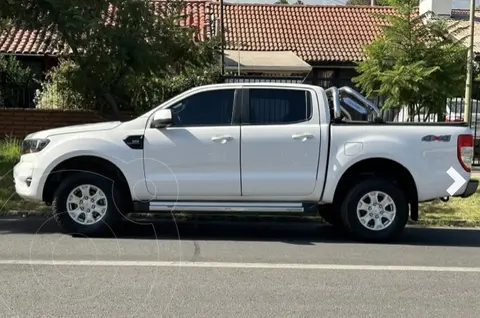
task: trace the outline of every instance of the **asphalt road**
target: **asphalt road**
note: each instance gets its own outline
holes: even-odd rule
[[[179,224],[180,239],[175,224],[139,225],[115,234],[117,238],[85,238],[62,235],[52,221],[28,220],[0,220],[0,317],[263,317],[480,317],[480,230],[430,229],[409,228],[402,239],[394,244],[360,244],[348,240],[328,227],[315,229],[308,225],[289,227],[285,225],[266,226],[262,225],[223,224],[194,226],[190,224]]]

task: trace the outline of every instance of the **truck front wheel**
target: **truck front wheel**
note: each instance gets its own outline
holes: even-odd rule
[[[70,234],[78,234],[86,236],[109,236],[114,235],[115,228],[121,219],[121,209],[122,205],[119,193],[115,186],[114,182],[108,178],[89,172],[82,172],[68,176],[59,186],[54,195],[54,199],[52,205],[53,215],[58,225],[66,232]]]
[[[375,178],[364,179],[352,187],[345,197],[341,205],[341,215],[347,230],[358,240],[376,242],[389,241],[399,236],[405,227],[408,220],[408,203],[403,191],[394,183],[387,179],[373,177]]]

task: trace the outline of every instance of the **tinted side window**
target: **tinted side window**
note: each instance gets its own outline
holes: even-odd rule
[[[312,114],[312,107],[311,96],[309,92],[301,90],[277,89],[249,89],[249,123],[257,125],[270,125],[296,123],[306,121],[310,119]]]
[[[230,89],[228,90],[217,90],[202,92],[191,96],[171,107],[174,126],[207,126],[228,125],[232,123],[234,98],[235,89]]]

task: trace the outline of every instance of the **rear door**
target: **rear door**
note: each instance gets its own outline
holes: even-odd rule
[[[242,196],[263,197],[272,197],[277,196],[290,197],[307,196],[313,192],[315,188],[320,149],[320,134],[318,102],[314,91],[296,88],[267,88],[257,87],[244,90],[241,132],[241,162]]]

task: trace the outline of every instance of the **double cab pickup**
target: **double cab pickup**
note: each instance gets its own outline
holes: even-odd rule
[[[15,191],[25,199],[40,201],[52,206],[55,219],[64,230],[90,236],[108,233],[117,226],[126,214],[133,212],[238,213],[319,215],[329,222],[344,229],[358,240],[387,241],[399,236],[409,219],[418,220],[418,203],[451,196],[467,197],[476,192],[478,181],[470,179],[473,156],[473,137],[470,129],[465,123],[396,123],[383,121],[377,108],[359,93],[348,87],[324,89],[313,85],[277,83],[232,83],[202,86],[188,90],[132,120],[71,126],[41,131],[28,135],[22,143],[22,155],[14,170]],[[452,194],[447,191],[454,181],[447,172],[451,167],[465,180]]]

